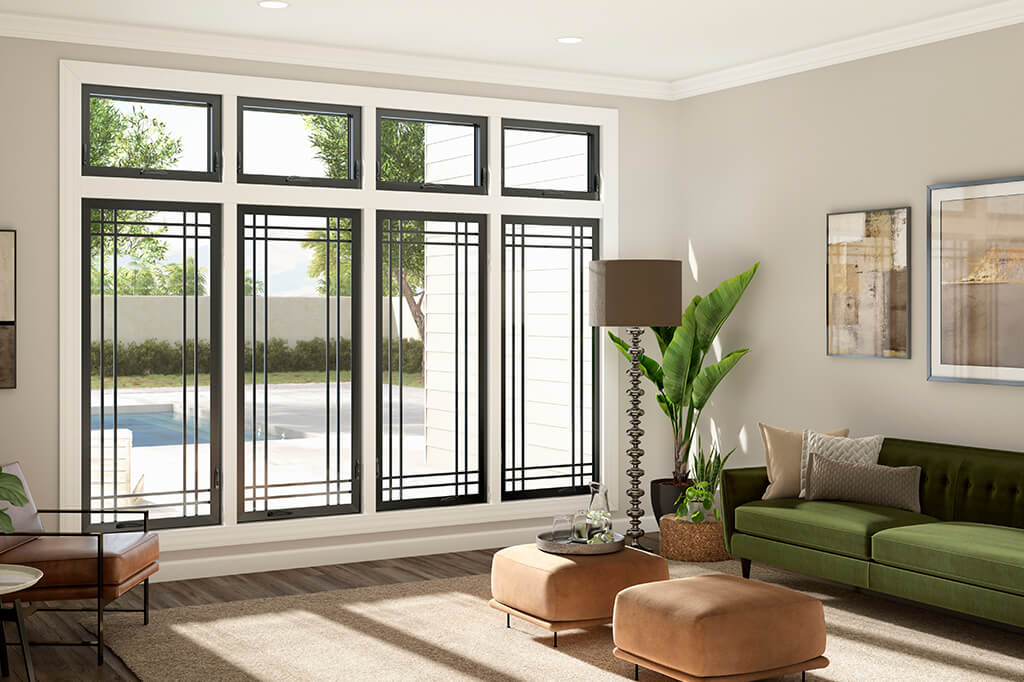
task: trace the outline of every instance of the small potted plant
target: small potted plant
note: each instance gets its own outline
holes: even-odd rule
[[[702,446],[698,435],[698,444],[691,468],[694,483],[678,496],[675,502],[675,513],[663,515],[659,520],[660,536],[660,553],[669,560],[709,562],[723,561],[729,558],[725,548],[719,508],[716,503],[715,495],[718,490],[724,465],[735,449],[722,457],[717,446],[713,445],[706,453]]]

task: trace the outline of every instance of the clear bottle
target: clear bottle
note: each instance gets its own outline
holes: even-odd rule
[[[588,538],[592,538],[612,532],[611,514],[608,499],[608,491],[606,486],[599,482],[593,481],[589,484],[590,490],[590,500],[587,512],[588,532]]]

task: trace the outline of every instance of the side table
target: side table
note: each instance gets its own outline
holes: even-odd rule
[[[27,677],[30,682],[35,680],[28,639],[24,624],[22,607],[20,599],[15,599],[10,608],[0,608],[0,671],[4,677],[8,677],[10,673],[6,637],[3,626],[7,622],[15,622],[25,663]],[[16,565],[0,564],[0,595],[4,595],[16,593],[35,585],[43,576],[42,571],[32,567]]]

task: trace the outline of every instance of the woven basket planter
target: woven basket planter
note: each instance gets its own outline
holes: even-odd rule
[[[711,562],[724,561],[731,558],[725,549],[722,525],[717,522],[692,523],[685,519],[677,519],[673,514],[666,514],[660,518],[660,554],[668,560],[695,562]]]

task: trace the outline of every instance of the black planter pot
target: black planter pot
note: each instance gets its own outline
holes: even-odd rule
[[[675,501],[681,493],[694,484],[689,480],[677,484],[673,478],[653,479],[650,484],[651,501],[655,519],[660,519],[661,515],[675,513]]]

